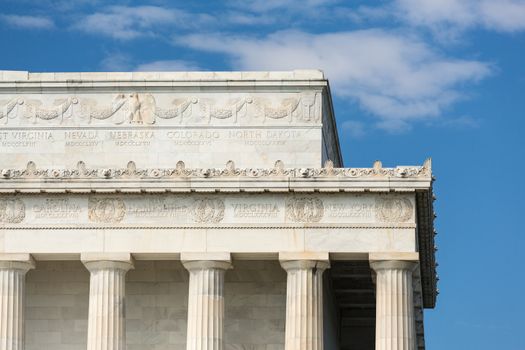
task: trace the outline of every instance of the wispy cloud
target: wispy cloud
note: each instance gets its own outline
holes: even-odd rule
[[[229,11],[222,17],[225,18],[229,25],[269,25],[274,23],[279,19],[274,16],[263,14],[256,14],[239,11]]]
[[[0,22],[3,22],[8,25],[14,27],[24,29],[54,29],[55,25],[52,19],[45,17],[38,16],[18,15],[0,15]]]
[[[279,28],[285,28],[291,26],[295,27],[305,24],[310,24],[314,21],[319,21],[327,19],[332,19],[339,10],[334,5],[345,2],[341,0],[237,0],[228,2],[228,7],[233,10],[222,14],[221,18],[225,19],[228,25],[273,25]]]
[[[137,64],[137,59],[126,53],[120,52],[112,52],[106,55],[99,65],[99,68],[104,71],[148,71],[152,72],[173,71],[197,71],[202,69],[194,62],[183,60],[158,60]]]
[[[192,28],[200,25],[204,23],[213,21],[213,17],[205,14],[192,14],[179,9],[167,8],[156,6],[138,6],[134,7],[124,6],[111,6],[97,13],[86,15],[73,27],[87,33],[100,35],[122,40],[129,40],[145,36],[155,36],[160,28],[167,27],[174,28],[172,27]]]
[[[409,25],[430,27],[434,32],[455,30],[459,31],[478,27],[503,32],[512,32],[525,30],[525,0],[394,0],[392,4],[392,13],[394,13]]]
[[[426,43],[413,36],[378,29],[318,34],[313,34],[300,31],[282,31],[260,38],[213,34],[195,34],[177,38],[175,44],[184,45],[194,49],[220,53],[229,57],[233,68],[251,70],[280,70],[304,68],[320,68],[324,70],[331,81],[334,93],[340,96],[351,98],[358,102],[362,108],[377,117],[377,126],[391,131],[407,129],[414,121],[424,121],[437,117],[448,107],[463,96],[461,88],[465,83],[474,82],[484,78],[492,72],[489,64],[474,60],[463,60],[441,55]]]
[[[133,70],[138,71],[151,71],[155,72],[168,71],[196,71],[200,70],[199,66],[193,62],[182,60],[161,60],[140,64]]]
[[[340,2],[340,0],[239,0],[230,2],[231,6],[245,9],[255,13],[263,13],[278,10],[280,11],[285,10],[292,10],[297,12],[314,11],[321,8],[325,8],[330,5]]]
[[[440,126],[447,127],[455,129],[475,129],[480,127],[480,121],[476,119],[469,116],[460,116],[462,117],[452,118],[444,118],[438,125]]]

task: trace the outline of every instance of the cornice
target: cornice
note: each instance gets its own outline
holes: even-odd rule
[[[185,89],[192,88],[234,88],[253,87],[270,88],[287,86],[296,88],[325,87],[328,83],[322,72],[318,70],[293,70],[295,71],[237,72],[102,72],[36,73],[24,71],[0,71],[0,89],[19,89],[26,90],[41,89],[104,89],[117,87],[148,88],[174,89],[181,88]]]
[[[98,225],[82,226],[60,225],[40,225],[34,226],[28,225],[20,226],[9,224],[4,224],[3,229],[10,230],[144,230],[146,229],[167,230],[181,229],[188,230],[273,230],[277,229],[284,230],[311,230],[328,229],[332,230],[371,229],[413,229],[417,226],[411,223],[391,224],[326,224],[310,223],[301,225],[293,224],[280,224],[276,225],[260,224],[246,225],[248,224],[229,224],[221,225],[213,224],[169,225],[124,225],[119,223],[118,225]]]
[[[29,162],[25,169],[0,169],[0,189],[4,190],[29,189],[37,185],[39,189],[76,190],[80,191],[88,185],[91,192],[99,189],[103,192],[107,191],[124,192],[139,189],[139,192],[194,191],[222,191],[227,192],[231,190],[260,191],[272,190],[291,191],[332,191],[336,192],[354,189],[364,191],[368,188],[385,188],[394,189],[398,184],[400,192],[421,188],[428,188],[432,177],[430,160],[426,160],[423,166],[407,167],[383,168],[380,162],[376,162],[372,168],[334,168],[332,161],[326,161],[324,168],[285,168],[284,163],[278,160],[273,168],[236,168],[233,161],[229,161],[224,168],[208,168],[188,169],[182,161],[177,162],[174,168],[137,169],[135,162],[129,161],[126,168],[88,168],[84,162],[79,161],[75,169],[55,168],[40,169],[34,162]]]

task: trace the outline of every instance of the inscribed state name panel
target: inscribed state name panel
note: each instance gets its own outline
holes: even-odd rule
[[[386,227],[394,227],[401,226],[412,227],[415,222],[415,203],[412,195],[390,194],[376,194],[284,195],[271,194],[243,195],[185,195],[168,194],[164,195],[55,195],[49,196],[43,195],[33,196],[25,195],[0,197],[0,223],[5,227],[102,227],[135,227],[213,227],[232,226],[236,227],[277,226],[295,226],[295,227],[354,224],[375,225]]]
[[[140,168],[157,167],[173,167],[178,160],[182,160],[190,167],[224,167],[227,161],[234,160],[239,167],[273,167],[276,160],[281,160],[289,167],[317,167],[321,165],[320,145],[321,139],[319,127],[279,128],[222,129],[137,127],[135,128],[107,128],[64,130],[32,130],[28,131],[12,130],[0,131],[0,141],[2,162],[4,167],[24,168],[28,161],[34,161],[39,168],[63,166],[67,168],[74,168],[80,159],[90,167],[125,167],[129,161],[134,161]]]

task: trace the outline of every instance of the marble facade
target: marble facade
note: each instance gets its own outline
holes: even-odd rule
[[[434,307],[437,295],[434,252],[432,172],[430,159],[420,166],[383,167],[379,161],[369,168],[345,168],[342,161],[328,82],[320,71],[264,72],[87,73],[36,73],[0,71],[0,303],[0,349],[177,349],[284,350],[315,349],[424,349],[423,309]],[[345,321],[352,327],[365,327],[376,335],[362,342],[346,331]],[[66,273],[72,265],[80,281]],[[76,339],[66,336],[73,331],[80,335]],[[154,269],[167,263],[170,268]],[[57,278],[59,285],[48,285]],[[142,264],[154,264],[143,270]]]

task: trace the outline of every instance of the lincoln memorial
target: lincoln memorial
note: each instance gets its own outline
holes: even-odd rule
[[[343,165],[329,84],[323,73],[314,69],[283,72],[212,72],[36,73],[0,70],[0,350],[425,350],[424,309],[434,308],[437,294],[434,238],[433,181],[430,158],[414,166],[386,167],[371,158],[368,169]]]

